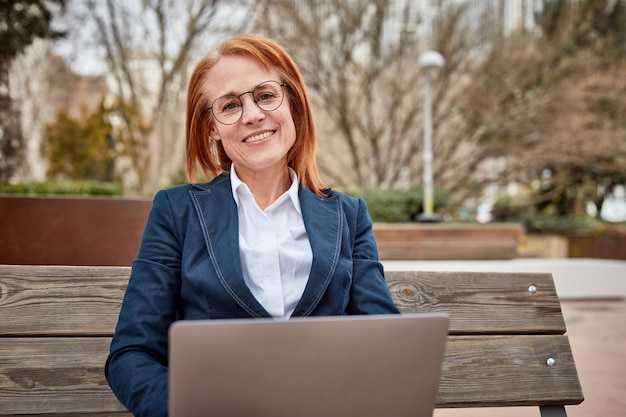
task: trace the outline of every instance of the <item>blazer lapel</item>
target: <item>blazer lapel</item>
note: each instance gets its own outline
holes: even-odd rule
[[[217,276],[221,283],[234,300],[253,317],[270,317],[269,313],[263,308],[250,291],[244,281],[239,256],[239,229],[236,203],[233,198],[229,175],[222,175],[203,188],[198,187],[190,192],[192,200],[199,218],[208,253]]]
[[[301,187],[299,195],[304,223],[313,253],[313,260],[310,275],[303,295],[292,316],[308,316],[314,310],[331,281],[336,269],[340,255],[340,249],[343,223],[341,219],[341,205],[338,197],[321,198],[306,187]]]

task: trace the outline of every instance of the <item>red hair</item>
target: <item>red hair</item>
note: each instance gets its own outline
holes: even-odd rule
[[[287,155],[287,164],[297,173],[300,183],[305,185],[319,195],[324,196],[324,190],[316,162],[317,141],[311,106],[303,78],[295,63],[283,48],[272,40],[257,35],[240,34],[222,43],[216,50],[205,55],[196,66],[191,76],[188,89],[186,125],[186,154],[187,172],[191,181],[195,180],[196,171],[199,167],[206,176],[216,176],[228,170],[232,162],[226,154],[221,141],[209,140],[212,124],[216,122],[206,109],[209,105],[208,100],[208,93],[205,88],[206,81],[211,75],[211,70],[222,57],[236,55],[252,57],[267,68],[275,68],[282,79],[279,81],[287,84],[286,90],[295,126],[296,140]]]

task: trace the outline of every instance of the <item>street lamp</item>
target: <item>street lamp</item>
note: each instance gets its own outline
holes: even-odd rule
[[[431,89],[430,74],[433,69],[437,69],[443,67],[445,61],[441,54],[435,51],[426,51],[420,55],[419,61],[419,65],[424,75],[425,86],[424,97],[424,137],[423,160],[423,212],[417,217],[417,221],[422,222],[438,222],[439,218],[434,211],[433,169],[432,168],[433,162],[432,125],[432,108]]]

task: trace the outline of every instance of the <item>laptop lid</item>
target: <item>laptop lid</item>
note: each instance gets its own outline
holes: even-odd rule
[[[444,314],[421,314],[344,316],[314,318],[296,318],[286,321],[267,319],[178,321],[170,327],[169,400],[169,417],[335,417],[431,417],[436,399],[448,328],[448,317]]]

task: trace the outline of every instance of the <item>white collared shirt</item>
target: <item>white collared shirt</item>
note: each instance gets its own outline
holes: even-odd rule
[[[309,276],[312,263],[312,252],[303,221],[298,194],[298,180],[295,171],[289,168],[291,187],[271,205],[264,210],[260,209],[247,185],[238,178],[233,164],[231,168],[231,183],[233,195],[238,208],[240,259],[245,282],[259,303],[275,318],[287,318],[291,316],[304,291]]]

